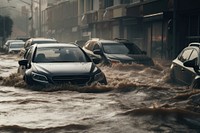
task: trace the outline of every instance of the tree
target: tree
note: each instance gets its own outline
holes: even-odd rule
[[[0,26],[1,24],[0,29],[0,37],[3,37],[3,39],[8,38],[11,34],[12,33],[13,21],[10,17],[6,16],[0,16]]]

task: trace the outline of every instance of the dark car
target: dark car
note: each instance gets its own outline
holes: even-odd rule
[[[114,63],[128,63],[126,64],[136,63],[145,65],[150,66],[154,65],[153,60],[144,53],[146,52],[141,51],[139,47],[133,43],[128,42],[124,43],[113,40],[106,40],[96,39],[92,39],[88,41],[87,41],[85,45],[83,46],[83,50],[92,58],[98,58],[102,64],[108,65],[112,65]]]
[[[182,51],[172,62],[172,64],[170,70],[170,74],[172,81],[176,82],[181,84],[190,86],[192,88],[200,88],[200,51],[200,43],[190,43],[189,46],[182,50]]]
[[[43,45],[36,44],[32,45],[25,55],[23,59],[19,61],[19,66],[20,64],[19,70],[23,75],[25,82],[29,85],[37,85],[37,84],[41,85],[54,84],[54,85],[59,84],[65,84],[76,85],[81,86],[90,85],[94,83],[107,84],[107,81],[105,76],[103,72],[96,66],[85,52],[77,45],[74,44],[56,43],[49,44],[51,43]]]
[[[49,38],[31,38],[29,39],[25,42],[24,47],[26,50],[29,49],[30,46],[37,43],[38,44],[54,43],[58,43],[59,42],[55,39]]]

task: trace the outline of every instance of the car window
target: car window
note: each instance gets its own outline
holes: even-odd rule
[[[182,62],[184,62],[188,60],[193,50],[194,49],[187,49],[185,50],[181,53],[181,54],[178,59]]]
[[[27,54],[26,59],[30,61],[31,61],[32,54],[33,52],[33,48],[30,48]]]
[[[88,62],[87,58],[81,49],[77,47],[38,47],[33,62]]]
[[[128,43],[124,42],[123,44],[129,49],[129,54],[142,54],[142,52],[140,48],[135,44],[133,43]]]
[[[23,48],[24,47],[24,43],[19,44],[21,43],[14,43],[10,45],[10,48]]]
[[[128,54],[131,52],[129,50],[124,44],[120,43],[102,43],[102,46],[105,53],[110,54]]]
[[[193,51],[189,59],[190,60],[194,60],[192,59],[198,58],[198,52],[195,50],[193,50]]]

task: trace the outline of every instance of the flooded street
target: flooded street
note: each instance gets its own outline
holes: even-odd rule
[[[0,132],[12,133],[13,132],[39,132],[44,133],[49,132],[70,133],[74,132],[83,133],[103,133],[107,132],[112,133],[131,133],[136,132],[140,133],[153,132],[200,132],[200,91],[190,89],[186,86],[179,86],[171,83],[169,79],[169,73],[170,61],[155,60],[156,65],[153,67],[146,67],[137,64],[127,65],[117,64],[112,67],[99,66],[106,75],[108,81],[108,85],[98,85],[86,87],[62,86],[47,88],[42,91],[35,91],[29,87],[22,81],[22,77],[16,74],[18,65],[19,56],[7,55],[2,54],[0,57],[1,62],[0,67],[0,80],[1,84],[0,89]]]

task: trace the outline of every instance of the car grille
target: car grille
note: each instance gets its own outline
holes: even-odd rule
[[[88,81],[89,83],[90,79],[90,76],[86,75],[77,75],[75,76],[56,76],[52,77],[53,82],[56,84],[64,84],[79,85],[86,85]]]

